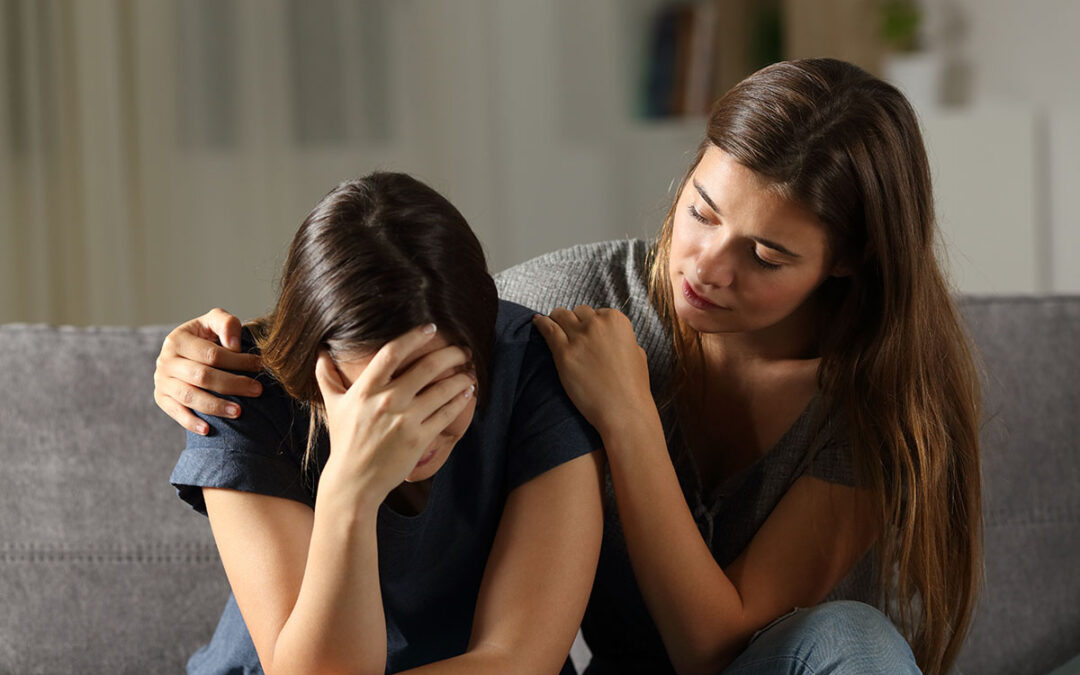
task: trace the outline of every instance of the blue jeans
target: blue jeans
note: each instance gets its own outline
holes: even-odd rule
[[[884,614],[867,604],[851,601],[835,601],[804,609],[798,609],[773,622],[754,636],[746,650],[724,671],[722,675],[764,675],[768,674],[831,675],[903,674],[921,673],[907,642]]]

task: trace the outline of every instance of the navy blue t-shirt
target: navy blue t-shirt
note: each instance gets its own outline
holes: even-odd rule
[[[466,650],[483,572],[509,491],[553,467],[601,447],[600,439],[572,404],[562,388],[548,348],[531,324],[532,310],[500,300],[486,403],[433,479],[427,504],[419,515],[409,516],[396,512],[385,503],[380,506],[377,523],[379,569],[388,640],[388,673],[460,655]],[[259,398],[237,399],[244,411],[238,420],[204,417],[212,429],[207,437],[188,433],[187,444],[170,478],[180,497],[205,515],[201,487],[218,487],[288,498],[314,507],[318,473],[328,457],[329,445],[325,432],[318,439],[312,467],[304,473],[301,462],[308,440],[309,413],[285,394],[280,385],[263,373],[258,376],[264,392]],[[205,672],[252,664],[230,663],[254,655],[235,602],[230,602],[212,641],[188,666]],[[244,332],[245,347],[254,350],[250,335]]]

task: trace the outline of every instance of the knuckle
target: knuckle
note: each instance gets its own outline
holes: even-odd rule
[[[380,414],[389,414],[393,409],[393,399],[388,393],[375,397],[374,404],[375,411]],[[400,419],[399,419],[391,423],[394,425],[400,424]]]
[[[192,369],[189,380],[192,385],[203,387],[208,383],[208,371],[202,367],[196,367]]]
[[[184,407],[190,407],[194,403],[195,393],[191,388],[185,388],[181,390],[176,398]]]
[[[219,361],[219,356],[217,348],[213,345],[209,345],[203,349],[201,361],[208,365],[217,365]]]

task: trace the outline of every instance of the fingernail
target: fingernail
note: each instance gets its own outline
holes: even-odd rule
[[[422,330],[423,333],[429,335],[435,333],[437,329],[436,325],[433,322],[424,326]]]
[[[262,391],[262,385],[257,382],[255,382],[250,388],[249,390],[252,396],[257,396],[261,395]]]
[[[196,426],[197,432],[202,435],[206,435],[209,430],[208,425],[202,423]]]
[[[468,399],[472,397],[474,393],[476,388],[475,384],[469,386],[467,390],[464,393],[464,398]]]
[[[235,405],[231,404],[226,406],[226,413],[231,417],[236,417],[239,415],[240,411],[239,407]]]

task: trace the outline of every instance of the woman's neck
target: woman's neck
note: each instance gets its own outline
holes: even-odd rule
[[[750,332],[701,334],[703,356],[707,365],[724,369],[760,366],[764,363],[813,360],[819,357],[816,333],[816,316],[804,305],[779,323],[760,330]]]

